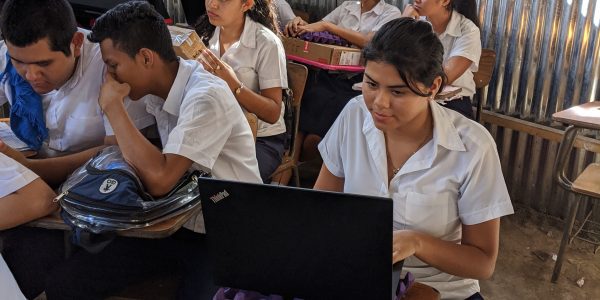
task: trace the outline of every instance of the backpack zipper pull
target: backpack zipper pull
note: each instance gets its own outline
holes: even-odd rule
[[[65,191],[63,192],[53,199],[53,203],[56,203],[63,199],[68,193],[68,191]]]

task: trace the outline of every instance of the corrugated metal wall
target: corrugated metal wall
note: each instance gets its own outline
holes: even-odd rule
[[[600,2],[595,0],[478,0],[480,17],[482,21],[482,46],[496,50],[497,56],[496,66],[491,83],[485,90],[482,97],[485,105],[492,111],[537,123],[555,127],[560,125],[551,124],[551,115],[555,112],[587,101],[600,100]],[[552,179],[552,169],[559,143],[491,124],[486,124],[497,143],[505,176],[513,201],[551,215],[562,217],[566,212],[567,195]],[[343,2],[339,0],[288,0],[294,8],[309,12],[312,20],[317,20]],[[580,150],[573,153],[571,160],[573,167],[571,171],[575,174],[592,161],[600,161],[596,155]],[[409,0],[388,0],[387,2],[402,8]],[[593,219],[600,220],[600,212],[596,212]]]

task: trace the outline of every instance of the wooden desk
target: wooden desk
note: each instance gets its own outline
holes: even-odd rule
[[[572,203],[568,203],[568,213],[558,254],[551,281],[556,282],[559,276],[567,245],[569,241],[582,195],[597,197],[600,195],[600,165],[594,164],[589,165],[577,178],[574,182],[570,180],[567,175],[567,163],[576,138],[579,131],[583,129],[600,130],[600,102],[596,101],[582,104],[556,113],[552,116],[553,120],[560,122],[568,126],[561,141],[554,167],[555,177],[557,181],[565,190],[575,193],[576,196]]]
[[[553,114],[552,119],[559,122],[570,125],[573,125],[577,127],[600,130],[600,101],[593,101],[595,102],[590,102],[576,106],[570,108]]]
[[[154,239],[165,238],[171,235],[181,228],[185,222],[198,212],[202,211],[200,205],[186,212],[154,225],[142,228],[117,231],[117,235],[126,237],[145,238]],[[58,230],[70,231],[71,229],[68,225],[64,223],[58,212],[50,215],[27,223],[27,226]]]

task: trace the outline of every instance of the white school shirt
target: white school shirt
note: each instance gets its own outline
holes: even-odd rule
[[[30,183],[39,177],[36,174],[19,163],[11,158],[0,152],[0,198],[4,197],[20,189]]]
[[[16,282],[4,260],[0,254],[0,294],[3,300],[24,300],[26,299],[20,290]]]
[[[248,88],[253,91],[258,93],[262,90],[271,88],[280,87],[284,89],[288,87],[287,80],[287,74],[285,52],[281,41],[278,36],[265,26],[253,21],[250,17],[246,16],[244,28],[239,40],[231,45],[221,57],[219,40],[220,32],[220,27],[216,27],[215,31],[209,42],[208,47],[214,54],[232,67],[238,79]],[[286,132],[285,124],[283,119],[285,107],[282,102],[279,119],[273,125],[258,119],[257,137],[264,137],[276,135]]]
[[[388,173],[385,142],[383,132],[376,128],[362,96],[357,96],[348,103],[319,146],[324,163],[334,176],[344,178],[344,192],[393,198],[393,230],[413,229],[443,240],[461,243],[461,224],[472,225],[514,213],[503,177],[495,143],[490,134],[481,125],[431,101],[430,106],[432,112],[434,127],[432,140],[412,155],[388,185]],[[479,291],[478,280],[465,279],[442,272],[411,256],[404,261],[403,273],[410,271],[416,279],[439,290],[443,299],[464,299]]]
[[[472,97],[475,93],[475,83],[473,79],[473,72],[477,72],[481,53],[481,44],[479,28],[470,20],[458,12],[453,11],[451,18],[444,32],[438,36],[444,48],[444,62],[450,58],[458,56],[467,58],[472,62],[471,66],[458,78],[454,82],[450,83],[453,86],[460,87],[463,89],[458,95],[463,96]]]
[[[101,56],[99,44],[90,42],[85,38],[82,48],[73,76],[61,87],[47,94],[41,95],[49,136],[47,142],[47,147],[54,151],[65,152],[76,152],[99,145],[103,144],[105,136],[114,134],[106,118],[104,118],[98,102],[99,92],[103,82],[105,66]],[[141,129],[154,124],[154,118],[146,112],[143,101],[137,102],[126,99],[125,104],[127,111],[137,128]],[[0,105],[13,102],[10,84],[6,80],[0,87]],[[3,40],[0,44],[0,70],[4,70],[6,66],[6,46]],[[78,30],[87,36],[89,31],[82,29]]]
[[[224,81],[204,70],[201,64],[192,60],[184,60],[180,58],[178,71],[177,75],[166,100],[155,97],[146,99],[147,111],[155,116],[163,148],[163,153],[170,153],[183,156],[194,162],[191,168],[211,172],[214,178],[257,183],[262,183],[256,158],[255,147],[253,135],[248,123],[238,103],[227,85]],[[202,213],[199,213],[183,226],[197,232],[205,232]]]
[[[273,0],[273,4],[276,9],[277,13],[277,18],[280,28],[284,26],[296,17],[291,7],[287,1],[283,0]]]
[[[382,0],[369,11],[361,14],[361,5],[360,1],[345,1],[322,19],[324,21],[332,23],[340,27],[357,31],[363,34],[367,34],[379,30],[383,25],[392,20],[401,17],[402,15],[399,9],[395,6],[388,4],[383,0]]]

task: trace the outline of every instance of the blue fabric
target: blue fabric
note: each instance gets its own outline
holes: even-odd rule
[[[38,151],[41,147],[43,142],[48,136],[48,130],[46,127],[42,101],[40,96],[33,89],[30,84],[19,75],[12,64],[10,57],[7,52],[6,57],[7,64],[4,72],[0,74],[0,78],[8,81],[11,87],[12,99],[13,99],[10,111],[10,126],[15,135],[24,142],[32,149]]]

